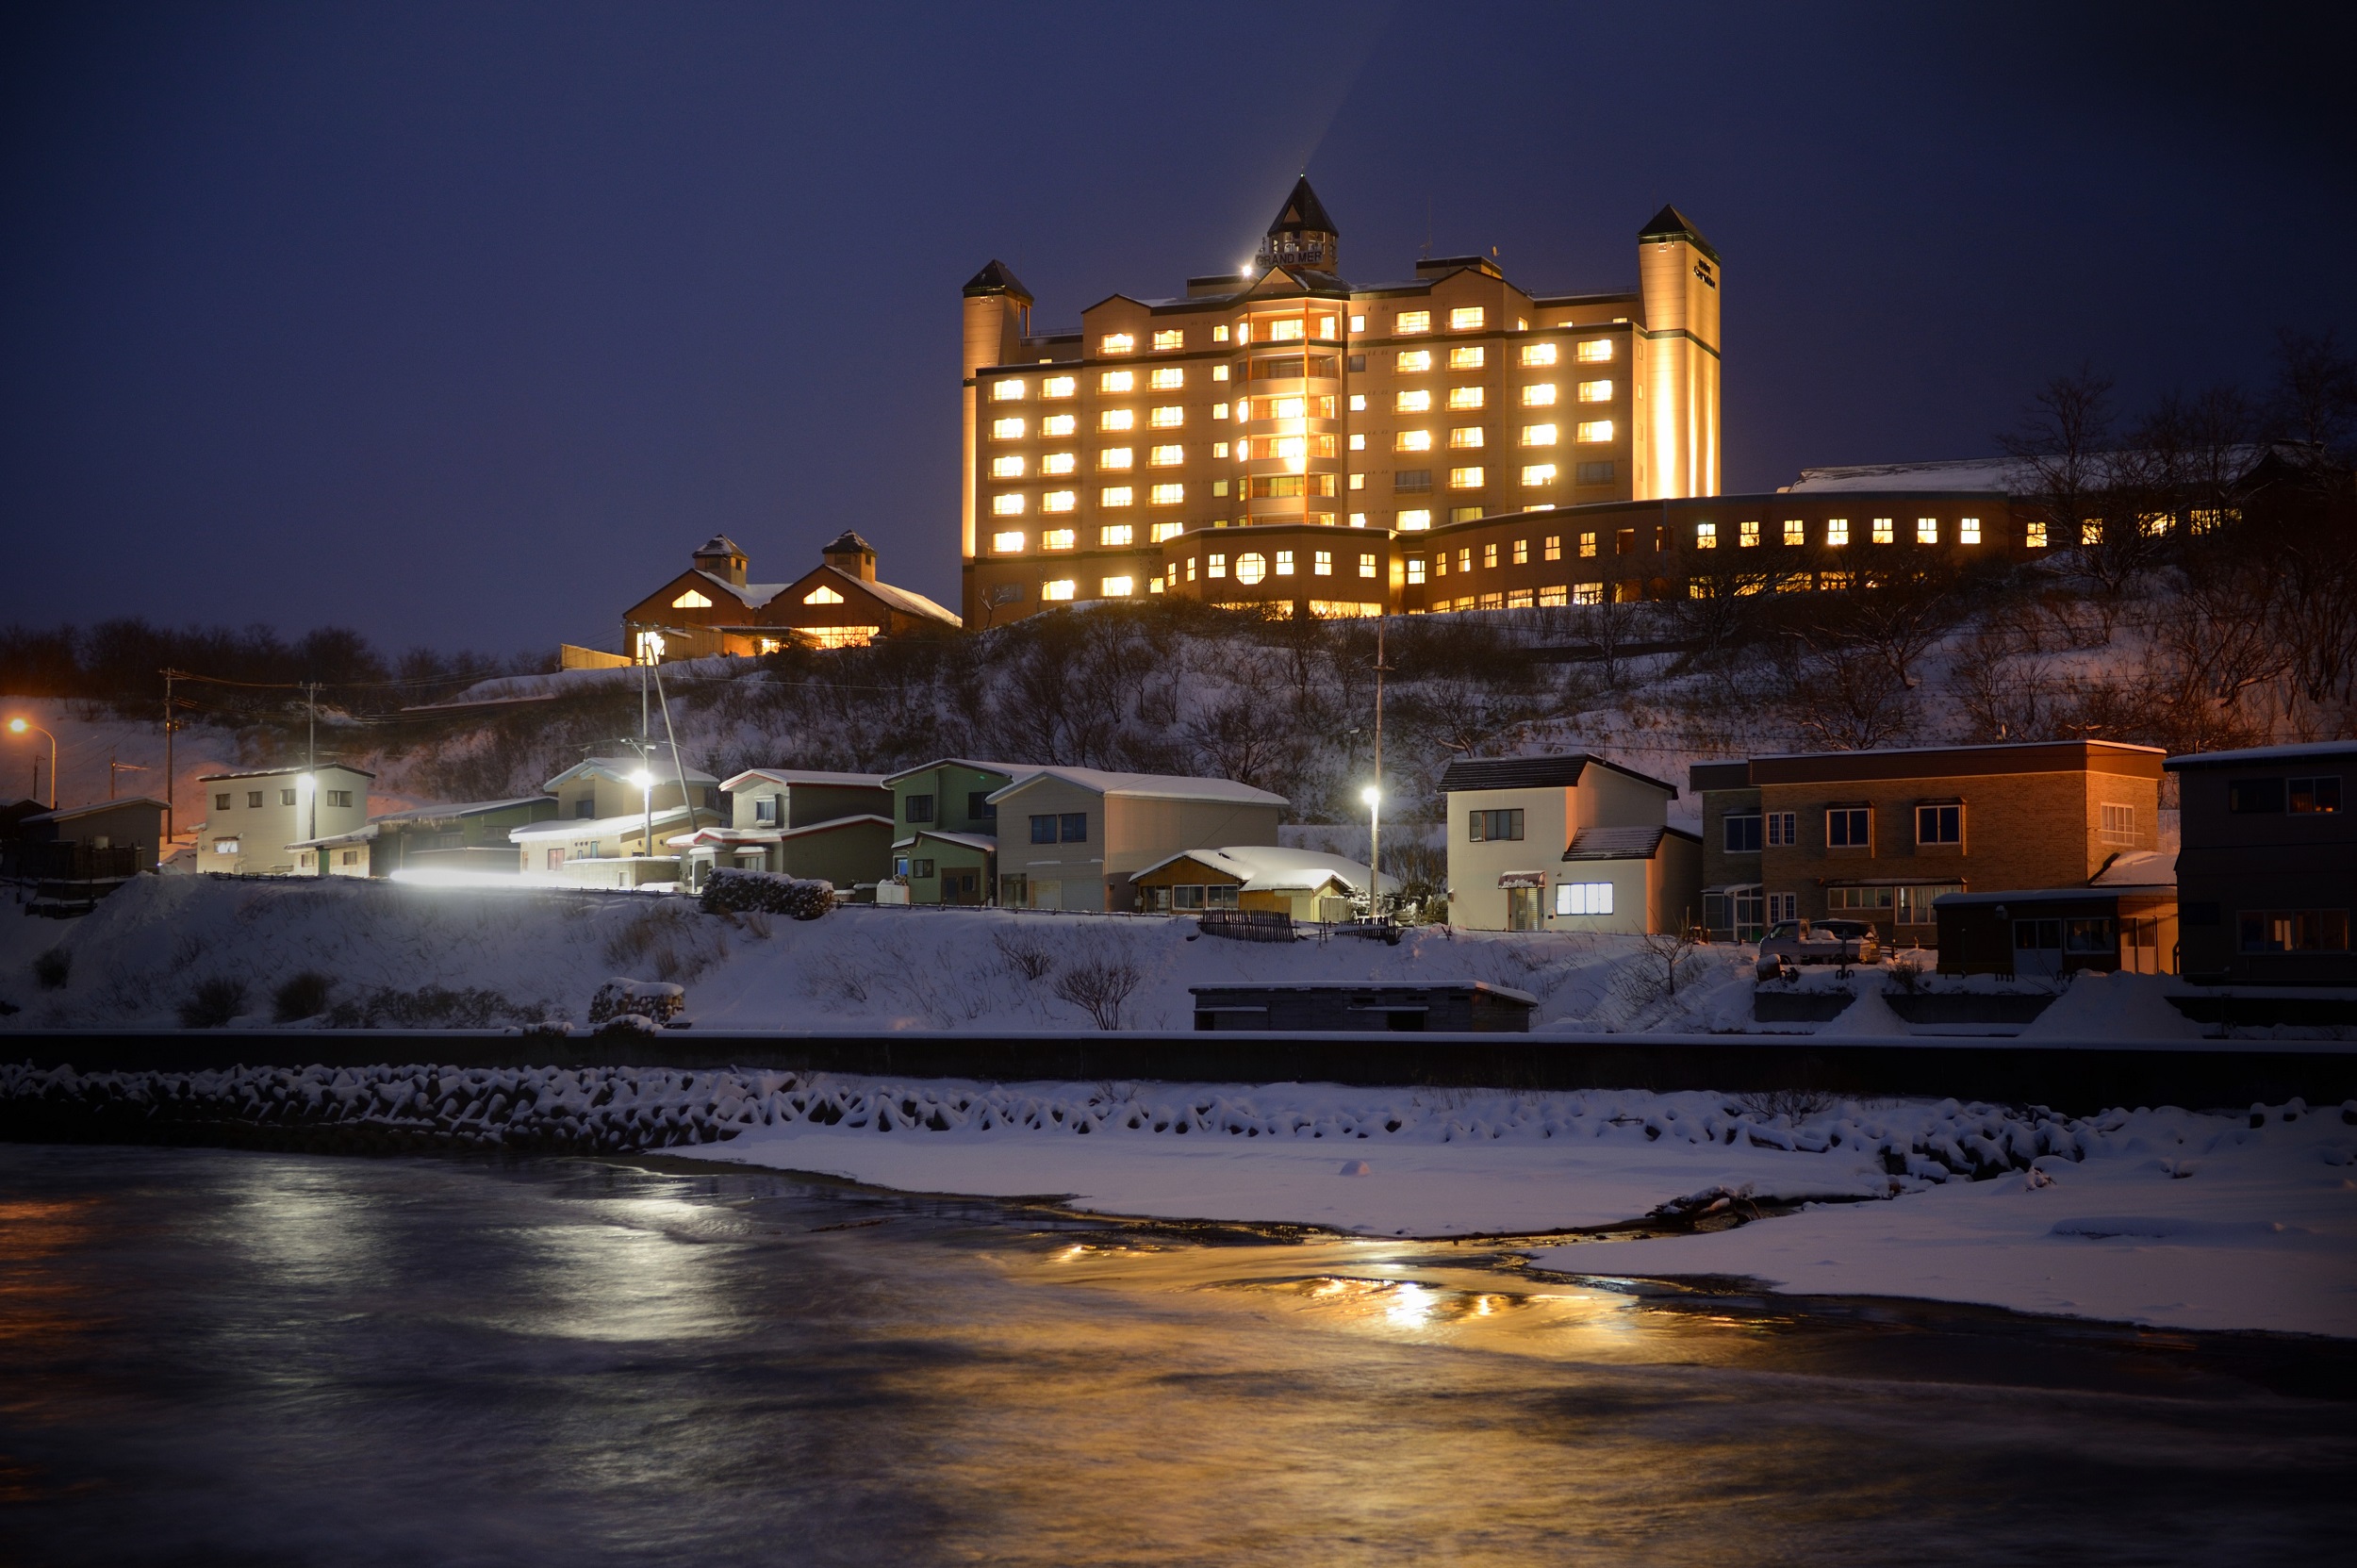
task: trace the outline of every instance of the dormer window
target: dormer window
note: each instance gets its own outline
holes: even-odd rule
[[[805,596],[803,602],[814,605],[822,604],[839,604],[845,602],[844,596],[837,591],[822,584]]]
[[[671,608],[710,608],[714,602],[700,590],[690,588],[671,602]]]

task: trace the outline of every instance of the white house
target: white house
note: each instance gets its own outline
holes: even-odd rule
[[[1452,761],[1438,784],[1448,801],[1447,871],[1451,922],[1470,930],[1638,932],[1672,931],[1700,916],[1701,842],[1696,835],[1666,827],[1666,804],[1677,795],[1676,787],[1589,753]]]
[[[296,845],[355,832],[366,824],[372,773],[338,762],[310,767],[297,767],[202,775],[199,781],[209,807],[206,819],[197,826],[196,870],[215,873],[319,875],[318,850]]]

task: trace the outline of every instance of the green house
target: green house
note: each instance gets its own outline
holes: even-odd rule
[[[886,777],[882,783],[892,791],[894,830],[888,883],[879,893],[879,902],[984,905],[997,884],[997,816],[989,797],[1035,768],[1030,765],[944,758]]]

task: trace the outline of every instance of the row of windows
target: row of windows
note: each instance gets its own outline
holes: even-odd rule
[[[1047,400],[1066,400],[1078,396],[1079,376],[1067,374],[1041,377],[1038,395]],[[1109,394],[1129,394],[1138,388],[1138,372],[1127,370],[1098,371],[1098,392]],[[1177,390],[1186,387],[1186,369],[1180,366],[1164,366],[1146,372],[1146,386],[1151,390]],[[1030,397],[1030,384],[1025,377],[1006,377],[992,382],[991,396],[993,402],[1020,402]],[[1211,379],[1216,382],[1228,379],[1228,366],[1211,366]]]
[[[2228,788],[2229,812],[2239,815],[2336,814],[2342,810],[2342,780],[2335,776],[2231,780]]]
[[[904,821],[913,824],[931,824],[936,820],[937,797],[931,793],[911,793],[903,798]],[[987,789],[968,791],[965,818],[969,821],[996,821],[997,806],[989,801]],[[774,801],[756,803],[770,807],[770,816],[756,818],[765,821],[774,819]]]
[[[1174,482],[1147,486],[1147,504],[1157,506],[1179,505],[1185,503],[1185,485]],[[1135,486],[1112,486],[1099,487],[1098,506],[1111,509],[1126,508],[1138,503]],[[1053,515],[1076,510],[1079,493],[1068,489],[1042,494],[1040,511]],[[994,517],[1013,517],[1024,515],[1029,498],[1018,492],[993,496],[992,510]]]
[[[1486,406],[1486,388],[1477,385],[1446,388],[1442,405],[1451,410],[1479,409]],[[1523,407],[1551,407],[1558,404],[1559,385],[1549,382],[1525,384],[1518,389],[1518,401]],[[1423,413],[1434,408],[1432,388],[1401,388],[1393,393],[1394,413]],[[1574,394],[1577,402],[1591,404],[1609,403],[1613,400],[1614,383],[1608,380],[1577,382]],[[1363,394],[1354,394],[1354,411],[1362,411]]]
[[[1296,575],[1296,551],[1280,548],[1268,554],[1250,550],[1236,554],[1233,563],[1233,580],[1248,586],[1272,576],[1286,577]],[[1229,578],[1230,564],[1228,552],[1211,552],[1201,557],[1204,577],[1218,580]],[[1310,553],[1310,576],[1335,576],[1335,551],[1317,550]],[[1191,557],[1182,562],[1170,562],[1166,570],[1170,584],[1196,582],[1196,559]],[[1360,579],[1377,579],[1380,574],[1380,557],[1375,553],[1359,553],[1356,571]]]
[[[328,789],[321,793],[321,803],[333,807],[351,807],[354,793],[348,789]],[[267,791],[258,789],[245,791],[245,808],[250,809],[263,809]],[[216,792],[213,797],[213,809],[217,811],[233,810],[234,792]],[[280,807],[289,807],[298,804],[298,790],[294,787],[281,787],[278,792]]]
[[[1097,548],[1131,548],[1135,545],[1137,530],[1130,523],[1102,524],[1096,530]],[[1040,550],[1051,552],[1070,551],[1078,548],[1079,530],[1071,528],[1043,529],[1038,536]],[[997,554],[1021,554],[1027,548],[1029,535],[1019,529],[994,533],[992,536],[992,552]],[[1183,532],[1183,524],[1178,522],[1155,523],[1149,531],[1151,542],[1158,544]]]
[[[1333,314],[1264,319],[1265,341],[1336,340],[1340,322]],[[1394,312],[1394,336],[1423,335],[1433,330],[1433,312],[1427,308]],[[1482,331],[1488,326],[1486,306],[1452,307],[1445,315],[1450,331]],[[1100,355],[1127,355],[1139,351],[1139,336],[1131,331],[1100,334],[1097,344]],[[1181,352],[1186,348],[1187,335],[1184,327],[1151,330],[1147,339],[1153,353]],[[1556,344],[1525,344],[1522,353],[1525,365],[1554,363]],[[1609,360],[1613,347],[1610,339],[1594,339],[1577,345],[1582,360]],[[1232,340],[1241,343],[1253,342],[1255,322],[1244,322],[1232,327]],[[1219,343],[1231,341],[1231,327],[1223,323],[1210,327],[1210,341]],[[1368,317],[1363,314],[1352,314],[1348,329],[1353,333],[1366,332]],[[1451,357],[1469,352],[1475,356],[1464,363],[1480,365],[1480,348],[1453,350]],[[1528,330],[1527,319],[1515,318],[1515,330]]]
[[[1314,419],[1330,420],[1336,417],[1335,398],[1330,394],[1242,398],[1234,410],[1239,421]],[[1486,407],[1486,388],[1477,386],[1448,388],[1442,406],[1450,411],[1474,411]],[[988,432],[993,440],[1019,440],[1029,437],[1031,422],[1022,415],[1004,415],[992,420]],[[1557,406],[1558,385],[1540,382],[1520,388],[1520,404],[1527,409]],[[1099,409],[1096,428],[1102,432],[1124,432],[1139,428],[1135,408]],[[1427,413],[1435,407],[1431,389],[1409,389],[1394,393],[1394,413]],[[1147,427],[1161,429],[1183,428],[1187,413],[1184,404],[1154,405],[1147,410]],[[1040,418],[1039,435],[1049,439],[1078,433],[1077,415],[1058,414]],[[1613,383],[1601,381],[1577,384],[1577,402],[1610,403]],[[1580,424],[1581,440],[1611,440],[1614,426],[1609,420]],[[1215,421],[1228,420],[1230,406],[1225,402],[1211,404],[1211,416]],[[1365,394],[1352,394],[1348,402],[1352,412],[1365,412]],[[1525,428],[1553,430],[1552,425]]]
[[[1434,431],[1418,429],[1395,431],[1392,449],[1402,454],[1433,451]],[[1519,443],[1525,447],[1551,447],[1558,444],[1560,430],[1555,423],[1540,423],[1522,426]],[[1607,443],[1614,439],[1616,432],[1614,421],[1579,421],[1574,428],[1575,439],[1582,443]],[[1486,426],[1453,427],[1448,433],[1448,446],[1459,449],[1485,447]],[[1361,436],[1352,436],[1352,450],[1361,450]]]
[[[1722,817],[1722,847],[1727,853],[1758,853],[1762,848],[1798,848],[1798,812],[1737,811]],[[1914,807],[1915,843],[1923,848],[1961,848],[1964,844],[1965,807],[1961,801],[1925,802]],[[1875,810],[1864,804],[1823,807],[1825,848],[1873,850]],[[2133,846],[2136,841],[2136,810],[2131,804],[2104,803],[2101,806],[2100,832],[2102,842]]]
[[[1033,844],[1084,843],[1088,841],[1087,814],[1074,813],[1033,815],[1030,817],[1030,842]]]
[[[1844,548],[1853,542],[1852,522],[1844,518],[1824,519],[1821,540],[1828,547]],[[1869,542],[1887,545],[1897,541],[1896,519],[1884,517],[1869,520],[1866,536]],[[1940,543],[1940,520],[1933,516],[1915,519],[1913,539],[1921,546]],[[1780,541],[1787,546],[1805,546],[1807,542],[1807,525],[1805,520],[1788,519],[1781,521]],[[1753,548],[1762,544],[1762,523],[1755,519],[1738,521],[1736,542],[1739,548]],[[1717,549],[1721,541],[1718,523],[1701,520],[1694,525],[1694,547],[1699,550]],[[1981,520],[1973,516],[1957,519],[1955,541],[1963,545],[1982,543]],[[2047,540],[2044,523],[2028,524],[2030,545],[2041,549]]]

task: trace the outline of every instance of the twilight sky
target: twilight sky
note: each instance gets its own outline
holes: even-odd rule
[[[1727,488],[1772,489],[1803,465],[1982,454],[2037,380],[2085,361],[2114,371],[2132,405],[2167,387],[2263,381],[2279,324],[2356,331],[2357,116],[2341,79],[2357,30],[2321,7],[1453,5],[1356,8],[468,4],[19,5],[0,31],[0,621],[188,620],[355,625],[382,644],[512,649],[615,639],[618,614],[719,529],[749,548],[756,580],[797,576],[846,524],[879,545],[882,576],[956,604],[958,287],[996,255],[1039,293],[1036,323],[1063,329],[1106,293],[1178,293],[1185,275],[1237,265],[1305,166],[1343,230],[1343,271],[1366,280],[1404,275],[1430,233],[1434,255],[1497,248],[1510,278],[1547,291],[1632,286],[1637,227],[1674,201],[1724,256]]]

